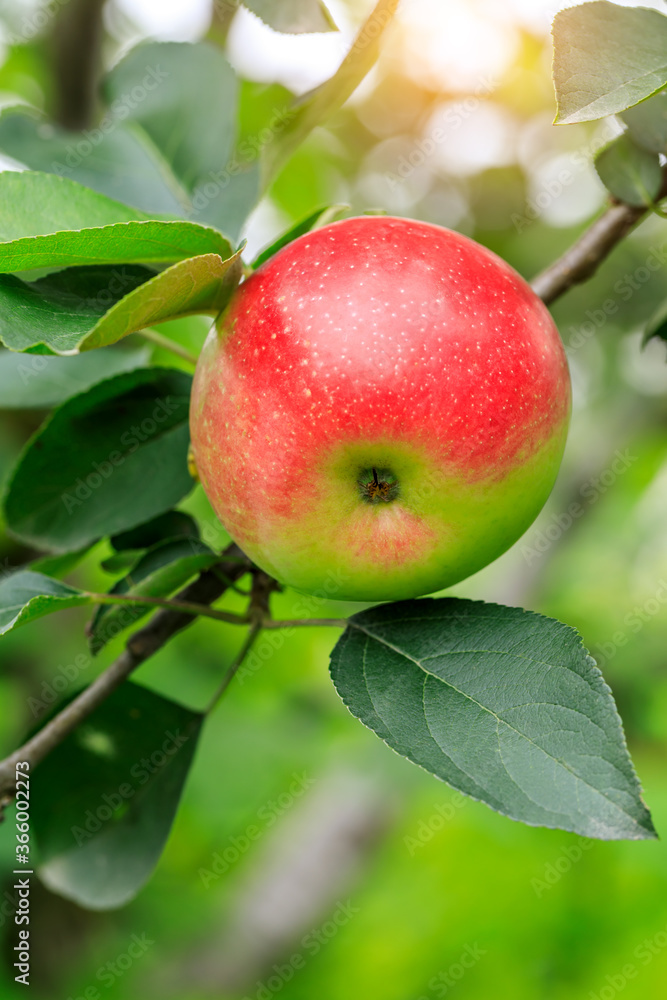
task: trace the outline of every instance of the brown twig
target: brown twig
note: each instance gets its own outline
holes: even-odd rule
[[[93,682],[26,743],[0,763],[0,809],[10,801],[15,791],[15,773],[17,761],[27,761],[32,769],[58,745],[114,691],[125,681],[134,670],[155,653],[174,635],[197,620],[190,612],[163,609],[156,614],[146,626],[131,636],[123,653]],[[214,572],[207,571],[178,595],[183,602],[207,605],[218,599],[228,587]],[[248,571],[249,565],[236,545],[231,545],[224,551],[220,565],[226,578],[234,582]]]
[[[531,287],[548,306],[573,286],[590,278],[614,248],[648,212],[649,208],[632,206],[614,201],[607,209],[560,258],[532,280]],[[663,185],[657,200],[667,197],[667,167],[663,172]]]

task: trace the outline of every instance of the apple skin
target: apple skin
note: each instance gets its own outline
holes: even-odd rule
[[[562,458],[570,412],[570,380],[562,342],[546,308],[519,275],[496,255],[464,236],[431,224],[399,218],[368,216],[335,223],[301,237],[282,249],[241,285],[204,346],[195,375],[191,413],[192,444],[199,475],[210,502],[228,532],[252,560],[278,580],[301,591],[341,600],[370,602],[405,599],[441,590],[476,572],[507,550],[532,523],[551,491]],[[383,483],[384,497],[372,484]]]

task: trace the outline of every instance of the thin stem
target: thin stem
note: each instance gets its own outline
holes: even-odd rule
[[[349,624],[346,619],[331,619],[324,618],[320,619],[275,620],[271,619],[265,619],[262,624],[264,629],[275,629],[297,627],[308,627],[312,626],[321,627],[329,627],[346,628]]]
[[[251,627],[241,648],[237,656],[226,672],[220,685],[205,711],[205,714],[209,715],[224,695],[235,675],[253,646],[262,629],[262,624],[258,622]]]
[[[246,625],[250,622],[248,617],[213,609],[206,605],[175,599],[165,599],[156,597],[123,595],[107,593],[101,594],[90,592],[85,592],[95,603],[107,605],[143,605],[162,608],[180,612],[194,616],[199,616],[236,625]]]
[[[188,350],[169,338],[150,328],[146,328],[135,332],[136,334],[153,343],[162,349],[169,351],[175,355],[189,362],[194,366],[197,364],[197,357],[189,352]]]

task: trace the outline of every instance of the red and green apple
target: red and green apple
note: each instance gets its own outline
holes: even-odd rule
[[[320,592],[331,579],[339,582],[331,597],[355,601],[393,601],[439,591],[479,570],[509,548],[533,521],[550,493],[561,462],[570,412],[570,379],[561,339],[544,305],[509,264],[468,238],[431,224],[399,218],[366,216],[335,223],[298,238],[272,257],[242,284],[207,340],[195,376],[191,417],[194,457],[203,486],[222,524],[252,560],[280,581],[304,592]]]

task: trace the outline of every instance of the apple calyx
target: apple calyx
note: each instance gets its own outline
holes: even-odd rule
[[[390,502],[398,496],[399,490],[398,482],[392,471],[381,469],[379,475],[377,470],[374,466],[370,471],[373,478],[369,478],[368,470],[364,470],[361,474],[359,482],[360,492],[363,500],[368,503],[375,504],[382,502]]]

